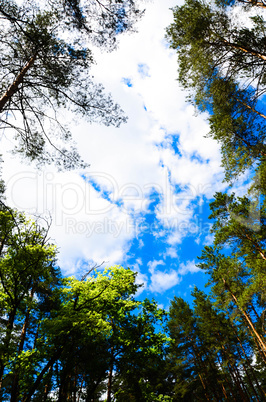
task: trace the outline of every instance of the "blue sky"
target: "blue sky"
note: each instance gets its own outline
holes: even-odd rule
[[[203,246],[211,243],[209,215],[209,203],[216,191],[222,191],[227,187],[223,182],[224,174],[220,164],[220,152],[218,143],[206,137],[208,131],[207,114],[197,115],[193,107],[186,102],[186,94],[177,84],[177,57],[165,42],[165,28],[171,21],[172,13],[169,9],[176,5],[176,1],[170,0],[146,2],[146,14],[137,26],[138,33],[122,36],[118,50],[108,54],[95,50],[97,63],[91,72],[97,82],[101,82],[123,109],[128,117],[128,122],[119,128],[105,127],[99,124],[90,124],[62,111],[60,116],[68,122],[81,155],[91,166],[85,171],[59,172],[52,166],[37,170],[34,165],[24,164],[16,157],[6,154],[3,174],[7,187],[7,197],[9,204],[28,213],[52,217],[51,237],[59,247],[59,264],[66,275],[82,276],[91,266],[104,262],[103,267],[116,264],[130,267],[138,273],[138,282],[145,284],[138,297],[153,297],[166,309],[174,295],[190,300],[190,292],[194,285],[203,288],[207,278],[195,265]],[[13,146],[10,138],[2,138],[6,150]],[[237,189],[240,193],[243,189],[240,182]]]

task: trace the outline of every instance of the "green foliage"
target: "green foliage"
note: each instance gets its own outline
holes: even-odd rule
[[[38,329],[39,322],[44,314],[49,315],[50,311],[45,309],[58,305],[58,300],[55,294],[53,296],[54,289],[60,287],[60,276],[56,264],[56,248],[48,242],[47,229],[40,227],[37,222],[30,222],[24,215],[3,206],[0,215],[0,229],[1,247],[0,252],[1,256],[0,263],[0,298],[1,318],[0,335],[1,339],[0,356],[0,382],[5,394],[9,392],[9,386],[12,390],[12,400],[16,400],[19,394],[18,374],[28,372],[30,377],[32,363],[38,354],[34,346],[34,334]]]
[[[265,44],[265,22],[260,15],[250,17],[251,28],[247,28],[237,21],[230,8],[218,8],[214,5],[203,1],[187,0],[184,5],[174,8],[174,22],[167,28],[167,37],[172,48],[177,50],[179,65],[179,81],[183,87],[189,90],[190,94],[189,99],[201,111],[209,112],[210,131],[209,135],[220,142],[223,156],[222,163],[225,169],[226,179],[230,181],[249,168],[259,167],[265,158],[265,141],[266,117],[263,111],[263,104],[260,100],[265,90],[265,63],[266,59]]]
[[[173,401],[222,400],[241,400],[250,401],[253,397],[264,400],[265,396],[263,389],[259,383],[260,374],[256,370],[260,365],[252,363],[254,356],[253,340],[244,327],[240,326],[238,321],[228,317],[227,312],[214,306],[210,298],[201,291],[195,288],[192,294],[194,298],[194,310],[181,298],[175,298],[171,305],[170,312],[169,328],[172,340],[169,357],[169,368],[173,372],[175,381]],[[265,366],[261,369],[262,379],[265,375]]]
[[[252,79],[260,77],[260,88],[265,84],[264,68],[265,58],[264,48],[265,26],[264,20],[260,16],[252,17],[253,27],[249,29],[236,23],[228,10],[218,9],[203,1],[193,0],[187,0],[184,5],[173,8],[174,17],[174,21],[167,30],[167,36],[172,48],[176,49],[178,53],[179,65],[179,80],[184,87],[193,89],[198,94],[201,89],[204,89],[205,85],[217,75],[217,71],[219,71],[219,75],[227,79],[231,79],[243,77]]]
[[[251,200],[247,197],[238,197],[217,193],[214,200],[210,205],[212,212],[210,217],[214,220],[212,231],[214,235],[213,246],[204,247],[198,266],[207,272],[209,279],[207,286],[211,285],[211,297],[207,298],[204,294],[196,289],[193,294],[195,298],[195,305],[194,312],[199,316],[198,321],[200,329],[204,335],[204,342],[209,339],[216,349],[216,355],[222,353],[219,359],[223,362],[223,367],[230,372],[236,370],[243,373],[240,384],[235,383],[240,397],[246,400],[254,396],[259,399],[265,397],[264,390],[266,355],[264,312],[265,308],[265,259],[265,203],[257,199]],[[212,347],[208,344],[208,350]]]
[[[0,335],[1,339],[0,356],[0,389],[2,399],[13,401],[49,400],[49,393],[53,393],[59,402],[78,397],[87,399],[100,398],[106,387],[106,378],[111,378],[110,392],[115,393],[123,390],[126,384],[130,384],[127,390],[139,400],[170,400],[163,397],[165,390],[160,383],[162,379],[161,370],[164,365],[165,349],[169,338],[158,327],[165,325],[166,313],[153,301],[146,300],[142,302],[135,300],[134,295],[139,287],[135,282],[136,273],[121,267],[113,267],[101,271],[93,270],[81,280],[73,278],[62,278],[56,264],[56,248],[48,242],[48,230],[29,220],[22,214],[5,207],[0,212],[0,237],[1,241],[0,276]],[[153,387],[147,388],[147,379]],[[136,391],[135,384],[142,384]],[[142,398],[138,399],[139,390]]]
[[[266,247],[265,240],[265,154],[266,116],[263,112],[265,88],[265,65],[266,61],[265,42],[265,21],[258,9],[250,16],[249,11],[252,6],[266,7],[262,2],[246,1],[242,2],[218,0],[214,2],[186,0],[184,4],[173,9],[174,21],[167,29],[167,36],[171,47],[177,50],[179,65],[179,83],[189,91],[189,99],[200,111],[207,112],[210,129],[209,135],[221,144],[222,161],[227,181],[231,184],[248,169],[254,178],[248,196],[238,197],[220,193],[215,194],[214,201],[210,204],[214,244],[204,248],[198,264],[208,275],[207,286],[211,286],[209,297],[196,287],[192,293],[194,300],[193,307],[180,298],[175,298],[171,305],[168,325],[172,341],[168,357],[170,370],[174,379],[174,401],[215,400],[219,401],[232,400],[265,400],[265,367],[266,361],[265,316],[266,300],[265,275]],[[246,13],[245,18],[239,19],[238,15]]]

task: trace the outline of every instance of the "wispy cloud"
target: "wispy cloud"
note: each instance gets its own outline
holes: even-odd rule
[[[141,78],[145,78],[150,76],[149,71],[149,66],[146,64],[139,64],[138,67],[138,73],[140,74]]]
[[[181,276],[183,276],[189,273],[193,274],[201,271],[201,269],[197,267],[194,260],[190,261],[188,261],[179,265],[178,274]]]
[[[165,265],[165,262],[162,260],[154,260],[149,262],[148,261],[149,272],[154,273],[154,272],[158,265],[159,266]]]

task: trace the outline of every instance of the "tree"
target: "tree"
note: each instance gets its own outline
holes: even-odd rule
[[[38,321],[43,314],[44,305],[50,308],[53,304],[52,289],[60,284],[60,277],[55,264],[56,251],[54,246],[48,243],[47,229],[40,227],[36,222],[29,222],[23,215],[9,209],[0,211],[0,234],[1,242],[0,257],[1,326],[0,333],[1,337],[0,360],[0,384],[1,398],[8,392],[12,402],[17,401],[19,390],[19,376],[21,371],[25,370],[25,360],[29,359],[34,350],[28,345],[34,343],[34,332],[38,330]],[[48,309],[45,314],[50,314]]]
[[[32,0],[17,3],[11,0],[2,0],[0,4],[1,27],[0,46],[1,54],[0,75],[1,79],[0,98],[1,129],[15,132],[18,142],[15,150],[32,160],[39,162],[55,162],[59,167],[72,168],[76,166],[85,166],[74,147],[69,151],[61,147],[60,140],[69,141],[71,135],[67,127],[61,124],[58,116],[68,109],[85,117],[89,121],[118,126],[126,120],[119,106],[112,100],[110,95],[104,93],[102,85],[95,83],[90,75],[90,67],[94,61],[90,47],[97,46],[111,52],[116,46],[116,36],[127,30],[131,30],[134,23],[141,13],[132,0],[113,0],[107,1],[89,0],[83,5],[77,0],[47,0],[41,4]]]
[[[197,323],[192,308],[181,298],[175,297],[171,304],[170,313],[170,318],[168,323],[171,339],[170,356],[169,361],[170,369],[173,373],[174,383],[174,401],[185,400],[183,401],[205,400],[210,401],[213,396],[213,391],[209,383],[210,374],[214,376],[217,382],[216,373],[217,369],[213,370],[208,361],[209,357],[203,345],[204,340],[200,336]],[[210,384],[213,384],[212,379]]]
[[[253,28],[248,28],[237,25],[227,10],[213,8],[208,4],[202,1],[194,0],[187,0],[184,5],[174,9],[174,23],[170,25],[167,32],[171,47],[178,51],[179,67],[179,79],[183,86],[194,88],[197,92],[207,81],[215,76],[218,70],[221,76],[228,78],[238,77],[244,75],[252,81],[257,79],[259,85],[257,91],[262,85],[262,90],[265,83],[265,64],[266,56],[264,39],[265,35],[265,22],[260,16],[252,17]]]
[[[266,344],[265,335],[265,224],[265,200],[258,197],[252,200],[246,197],[216,193],[214,201],[210,204],[214,245],[205,247],[197,265],[208,274],[207,287],[212,286],[209,296],[195,287],[192,293],[194,299],[193,308],[181,298],[175,298],[172,302],[168,325],[171,338],[170,353],[168,357],[170,371],[174,380],[174,400],[234,400],[257,401],[266,400],[265,385]]]
[[[167,339],[163,333],[159,333],[157,328],[163,319],[164,312],[157,308],[156,303],[146,300],[142,302],[136,301],[133,296],[136,289],[135,280],[135,274],[131,271],[118,267],[114,267],[103,274],[97,273],[85,283],[79,283],[79,290],[86,286],[87,290],[84,294],[89,301],[85,304],[78,301],[72,314],[77,324],[69,334],[69,346],[65,347],[58,359],[60,368],[58,378],[58,400],[63,401],[69,398],[75,398],[80,394],[87,400],[97,399],[103,390],[107,392],[107,402],[112,400],[115,393],[115,400],[124,400],[125,396],[129,395],[137,401],[145,400],[143,396],[144,390],[140,388],[139,383],[146,381],[144,366],[149,358],[154,363],[162,359],[164,349]],[[73,319],[69,320],[70,314],[67,314],[68,325],[73,326]],[[94,282],[96,296],[94,299],[92,286]],[[149,376],[150,380],[156,383],[156,378]],[[154,395],[157,395],[157,390],[153,388]],[[50,325],[55,326],[55,322],[51,321]],[[66,337],[66,329],[64,329],[64,337]],[[77,312],[81,315],[77,319]],[[60,314],[58,320],[63,319]],[[79,292],[79,298],[83,295]]]
[[[133,401],[140,402],[166,400],[171,400],[171,382],[168,378],[166,366],[166,358],[169,339],[164,332],[164,324],[167,318],[165,311],[158,309],[156,302],[145,299],[140,303],[138,312],[129,314],[119,317],[119,320],[112,319],[113,327],[113,335],[111,340],[111,352],[113,360],[113,368],[115,373],[113,377],[113,394],[117,402],[129,399]],[[107,396],[107,402],[111,401],[111,395],[109,395],[109,400]]]
[[[265,211],[264,204],[262,204],[259,217],[250,215],[250,202],[247,197],[235,199],[234,194],[230,197],[218,193],[214,202],[210,204],[212,211],[211,216],[214,220],[213,231],[215,235],[214,246],[204,247],[199,266],[208,272],[210,279],[208,285],[212,284],[212,295],[219,307],[226,310],[230,315],[237,317],[248,332],[253,341],[257,356],[265,363],[266,351],[264,320],[265,300],[265,257],[264,253]]]
[[[207,83],[204,89],[200,92],[195,100],[200,110],[210,112],[209,118],[210,130],[208,135],[216,140],[221,144],[222,160],[222,164],[225,169],[225,176],[227,181],[231,182],[241,174],[250,169],[260,175],[265,175],[264,170],[265,170],[264,163],[266,153],[265,142],[266,116],[259,111],[257,105],[261,104],[256,100],[255,91],[251,89],[244,90],[235,82],[230,79],[221,78],[218,75]]]
[[[258,401],[265,398],[265,393],[260,386],[256,373],[251,363],[254,351],[249,338],[236,321],[230,319],[223,310],[218,310],[214,305],[210,298],[196,287],[192,293],[194,300],[194,313],[196,316],[200,332],[205,339],[208,350],[213,350],[214,359],[218,364],[218,383],[225,399],[231,395],[233,397],[239,395],[242,400],[249,400],[253,397]],[[243,373],[247,374],[244,377]]]
[[[1,232],[3,248],[0,263],[0,299],[1,319],[0,324],[1,346],[0,350],[1,386],[0,400],[20,401],[49,400],[52,393],[58,401],[99,400],[103,392],[107,392],[108,401],[113,400],[112,394],[118,393],[116,399],[123,400],[125,393],[139,400],[171,400],[161,382],[163,376],[159,369],[164,367],[165,349],[168,339],[164,333],[158,331],[158,326],[164,322],[165,312],[158,308],[154,301],[136,301],[134,295],[139,286],[135,282],[136,274],[129,269],[114,266],[101,272],[92,270],[80,280],[72,278],[61,278],[60,272],[55,265],[55,248],[47,242],[47,231],[37,229],[36,224],[27,222],[24,216],[10,210],[1,216]],[[129,379],[129,373],[133,368],[135,372],[131,377],[132,383]],[[120,389],[124,392],[121,397]],[[124,388],[128,384],[128,389]]]
[[[265,385],[266,344],[265,337],[265,263],[266,259],[265,242],[265,150],[265,124],[266,116],[263,110],[263,96],[265,92],[265,20],[259,15],[251,17],[247,14],[245,22],[238,21],[235,10],[247,11],[254,6],[264,7],[264,3],[248,1],[222,1],[209,2],[194,0],[186,0],[184,5],[174,8],[174,21],[166,31],[171,47],[177,50],[179,62],[179,81],[183,87],[189,90],[189,100],[201,111],[207,112],[210,125],[209,135],[220,142],[223,156],[222,163],[225,169],[226,178],[230,183],[249,168],[253,181],[248,196],[241,197],[219,193],[215,194],[214,201],[210,204],[214,244],[204,248],[198,266],[206,271],[209,279],[206,286],[212,286],[209,297],[195,287],[192,294],[194,298],[194,309],[180,298],[173,300],[170,312],[169,328],[172,339],[169,363],[175,377],[175,400],[266,400]]]
[[[100,373],[99,383],[106,378],[106,371],[109,365],[103,367],[104,371],[100,372],[96,369],[94,373],[89,372],[91,365],[84,358],[93,345],[104,344],[104,340],[109,334],[112,328],[107,319],[108,310],[122,303],[126,306],[135,305],[131,297],[136,289],[134,282],[135,276],[132,271],[116,267],[101,273],[96,273],[82,282],[73,278],[64,279],[64,285],[60,292],[61,302],[59,307],[51,312],[51,316],[43,319],[39,326],[39,332],[36,347],[38,361],[30,368],[31,376],[22,377],[20,382],[25,383],[22,401],[31,401],[37,394],[37,398],[52,391],[56,392],[59,401],[63,401],[75,394],[89,390],[95,378],[96,373]],[[103,364],[100,359],[100,371]]]
[[[261,16],[250,17],[251,29],[237,22],[231,11],[230,7],[224,7],[219,3],[220,9],[203,1],[187,0],[184,5],[174,9],[174,22],[167,28],[167,36],[172,48],[177,49],[179,64],[179,81],[183,87],[190,91],[189,99],[202,111],[209,112],[210,131],[209,135],[220,142],[222,146],[223,162],[226,172],[226,179],[230,180],[255,164],[260,165],[265,159],[265,116],[261,99],[265,90],[265,63],[266,59],[265,40],[265,22]]]
[[[229,400],[258,401],[265,400],[266,395],[260,383],[261,379],[252,360],[254,356],[254,350],[252,340],[247,332],[243,330],[235,318],[229,317],[226,311],[217,308],[211,299],[196,287],[191,294],[194,298],[193,309],[181,298],[175,298],[172,302],[170,310],[170,318],[168,324],[171,336],[171,344],[169,358],[169,369],[173,372],[174,384],[174,401],[218,400],[222,401]]]

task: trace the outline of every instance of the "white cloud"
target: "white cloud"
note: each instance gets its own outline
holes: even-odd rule
[[[169,247],[164,254],[164,257],[167,257],[168,256],[174,259],[178,258],[177,249],[176,247]]]
[[[144,243],[142,239],[139,240],[139,244],[138,248],[141,249],[144,247]]]
[[[149,261],[147,265],[148,265],[149,269],[149,272],[153,273],[157,267],[157,266],[164,265],[165,265],[165,262],[162,260],[152,260],[154,261]]]
[[[201,270],[200,268],[196,267],[194,259],[193,261],[187,261],[186,263],[182,263],[179,265],[178,274],[181,276],[183,276],[189,273],[193,274],[194,273],[200,272]]]
[[[203,243],[204,246],[208,246],[213,244],[214,238],[214,234],[211,233],[207,235],[204,240]]]
[[[105,261],[110,265],[120,263],[128,249],[130,240],[134,237],[134,225],[131,216],[118,206],[104,199],[92,186],[86,183],[76,172],[58,173],[51,168],[40,173],[29,166],[21,167],[16,159],[5,158],[4,169],[4,177],[6,178],[8,203],[20,210],[25,210],[27,213],[46,216],[51,216],[52,220],[50,235],[59,247],[59,261],[65,273],[74,274],[79,268],[80,262],[85,260],[98,263]]]
[[[152,292],[158,293],[162,293],[167,290],[177,285],[181,280],[179,276],[178,275],[177,271],[173,270],[169,270],[171,271],[156,271],[152,272],[150,279],[151,283],[149,286],[149,290]]]
[[[172,246],[176,246],[177,244],[181,244],[182,242],[182,240],[185,236],[182,232],[178,226],[177,229],[172,231],[172,233],[168,236],[167,241],[168,244]]]
[[[167,251],[169,257],[176,258],[175,246],[182,243],[183,239],[192,228],[191,224],[196,208],[191,202],[202,196],[210,198],[216,190],[223,188],[220,164],[219,147],[215,141],[203,137],[209,130],[204,115],[194,117],[194,109],[185,102],[185,94],[177,83],[177,59],[175,53],[167,47],[164,38],[166,26],[171,22],[172,14],[170,7],[176,6],[176,0],[155,1],[146,4],[147,10],[144,18],[139,24],[139,34],[126,35],[121,39],[118,51],[108,54],[97,51],[97,63],[91,72],[99,82],[103,82],[106,88],[120,104],[129,118],[128,123],[118,128],[101,126],[80,121],[72,130],[79,150],[83,158],[92,165],[84,174],[86,179],[80,177],[81,172],[71,172],[57,173],[54,168],[48,166],[37,172],[33,165],[24,165],[10,156],[5,156],[4,177],[7,183],[7,197],[10,204],[29,213],[51,214],[53,220],[51,234],[60,248],[60,261],[66,272],[73,273],[78,269],[84,260],[99,263],[107,260],[109,265],[121,263],[136,234],[136,224],[149,208],[151,192],[155,189],[160,195],[160,202],[156,209],[156,216],[162,225],[160,232],[155,233],[157,237],[169,232],[167,243],[171,246]],[[180,282],[177,271],[156,271],[156,266],[163,265],[162,260],[151,262],[150,268],[152,276],[150,288],[161,292]],[[178,135],[180,156],[175,153],[171,145],[172,135]],[[102,191],[96,191],[91,182],[99,184]],[[124,78],[131,80],[131,88],[125,83]],[[147,282],[147,277],[139,272],[140,278]],[[108,200],[104,191],[110,192]],[[4,144],[9,148],[9,139]],[[143,239],[138,244],[143,247]]]

